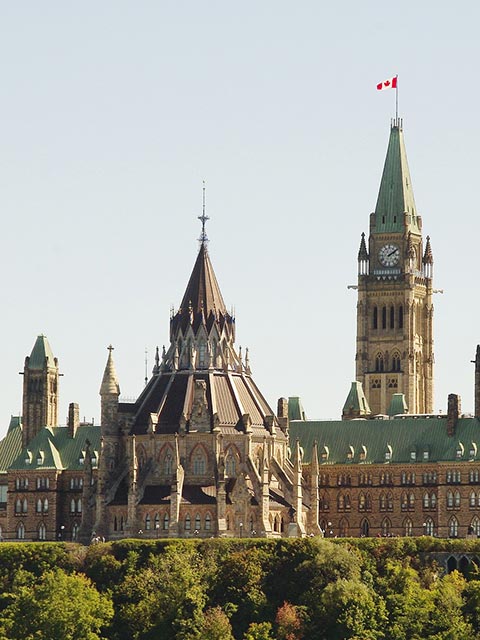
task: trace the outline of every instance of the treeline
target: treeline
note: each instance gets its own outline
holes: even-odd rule
[[[128,540],[115,543],[101,543],[87,547],[63,543],[4,543],[0,545],[0,640],[170,640],[378,640],[412,640],[427,638],[438,640],[472,640],[480,637],[480,575],[473,564],[466,576],[456,572],[446,575],[429,554],[440,551],[480,553],[480,544],[475,541],[442,541],[425,538],[371,539],[333,541],[309,538],[272,540],[168,540],[148,541]]]

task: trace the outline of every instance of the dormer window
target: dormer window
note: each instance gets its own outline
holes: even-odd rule
[[[411,450],[410,455],[410,460],[415,462],[417,457],[416,450]]]
[[[386,462],[390,462],[392,459],[393,451],[391,445],[388,444],[386,449],[385,452],[385,460]]]
[[[365,461],[367,458],[367,447],[364,445],[362,445],[359,455],[360,462],[361,461]]]
[[[456,458],[458,459],[462,459],[464,454],[464,446],[460,441],[457,446],[456,453]]]
[[[29,450],[27,450],[25,460],[25,464],[29,465],[32,463],[33,457],[32,452]]]
[[[429,450],[424,450],[423,453],[423,459],[424,461],[428,461],[429,459]]]
[[[40,450],[37,455],[37,465],[43,465],[45,456],[44,451],[42,451]]]
[[[469,452],[469,458],[470,460],[474,460],[476,458],[477,452],[477,447],[476,443],[472,442],[471,445]]]
[[[83,449],[79,458],[79,463],[80,465],[84,465],[85,461],[86,452]]]
[[[354,449],[355,448],[351,445],[350,445],[347,451],[347,459],[349,460],[353,460],[355,452]]]
[[[327,461],[329,457],[329,450],[328,446],[325,445],[323,448],[321,455],[322,462],[323,461]]]

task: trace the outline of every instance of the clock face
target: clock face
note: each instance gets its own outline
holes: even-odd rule
[[[399,262],[400,258],[400,252],[399,248],[395,245],[391,244],[387,244],[382,247],[379,252],[379,260],[382,265],[389,267],[395,266]]]

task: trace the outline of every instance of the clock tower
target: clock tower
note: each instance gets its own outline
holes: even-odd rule
[[[358,277],[356,379],[361,382],[372,414],[388,414],[393,394],[400,393],[404,394],[409,413],[430,413],[433,409],[433,314],[432,293],[433,257],[428,235],[424,246],[422,231],[422,218],[417,213],[408,166],[404,142],[402,120],[397,118],[392,121],[388,148],[375,211],[370,216],[370,231],[367,243],[363,232],[358,257]]]

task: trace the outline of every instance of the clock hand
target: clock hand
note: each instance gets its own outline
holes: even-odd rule
[[[388,253],[387,257],[389,257],[396,253],[397,251],[397,249],[394,249],[394,250],[389,253]]]

